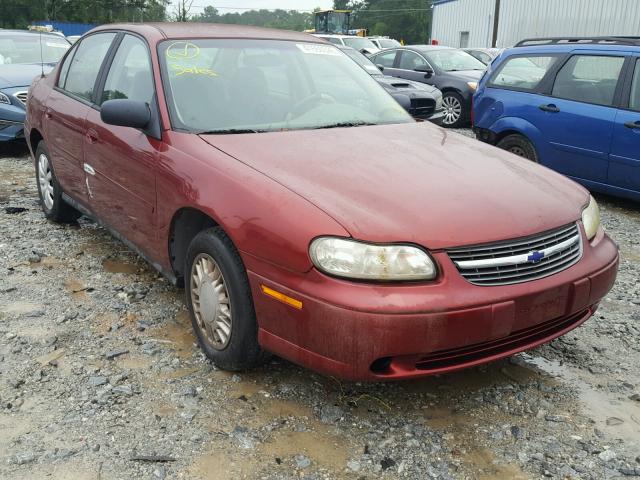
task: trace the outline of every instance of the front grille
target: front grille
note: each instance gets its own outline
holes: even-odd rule
[[[577,224],[572,224],[562,228],[525,238],[518,239],[511,241],[448,250],[447,253],[463,277],[474,285],[489,286],[515,284],[535,280],[552,275],[568,268],[573,265],[582,257],[582,245],[580,232]]]
[[[410,107],[409,112],[413,117],[419,118],[424,117],[428,117],[432,115],[435,109],[435,100],[428,98],[412,98]]]
[[[27,91],[22,91],[14,94],[14,95],[22,104],[26,105],[28,93]]]

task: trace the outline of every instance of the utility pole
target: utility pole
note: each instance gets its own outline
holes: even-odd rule
[[[492,48],[496,48],[498,35],[499,25],[500,8],[500,4],[501,0],[495,0],[494,16],[493,25],[492,44]]]

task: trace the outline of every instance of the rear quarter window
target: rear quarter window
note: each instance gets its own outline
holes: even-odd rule
[[[502,88],[532,91],[538,87],[547,73],[554,65],[558,58],[553,56],[520,56],[509,58],[499,67],[488,82],[488,86],[496,88]]]

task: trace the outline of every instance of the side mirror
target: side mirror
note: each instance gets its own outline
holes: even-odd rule
[[[149,106],[144,102],[126,99],[115,99],[104,102],[101,107],[101,119],[105,124],[144,129],[147,127],[151,120],[151,112]]]
[[[377,64],[376,63],[376,67],[381,71],[379,72],[384,72],[385,67],[383,65]]]
[[[430,78],[434,73],[434,72],[430,66],[426,65],[421,65],[414,68],[414,71],[423,73],[425,74],[425,78]]]

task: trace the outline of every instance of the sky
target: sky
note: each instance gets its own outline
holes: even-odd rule
[[[303,10],[312,10],[316,7],[327,8],[332,8],[333,0],[194,0],[192,11],[194,13],[198,13],[203,10],[202,6],[211,5],[219,9],[221,14],[226,12],[243,11],[232,8],[267,9],[273,9],[277,8]],[[231,7],[229,9],[220,7]],[[198,8],[194,7],[198,4]]]

